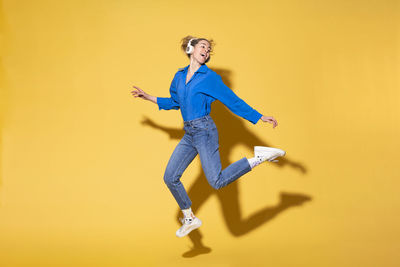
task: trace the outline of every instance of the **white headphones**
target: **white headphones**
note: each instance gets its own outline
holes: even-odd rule
[[[192,40],[196,39],[197,38],[194,38],[190,39],[187,45],[186,52],[187,54],[191,54],[194,50],[194,46],[191,44]]]

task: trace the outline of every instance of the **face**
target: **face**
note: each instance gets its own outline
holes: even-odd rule
[[[209,42],[205,40],[201,40],[194,46],[194,50],[192,54],[193,59],[197,61],[201,64],[204,64],[210,56],[211,47],[210,46]]]

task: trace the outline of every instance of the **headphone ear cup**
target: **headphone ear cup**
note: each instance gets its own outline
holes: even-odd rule
[[[187,54],[191,54],[194,50],[194,47],[191,43],[193,39],[194,38],[190,39],[187,45],[186,52]]]
[[[191,54],[193,52],[194,48],[193,46],[188,44],[187,49],[186,47],[186,52],[187,54]]]

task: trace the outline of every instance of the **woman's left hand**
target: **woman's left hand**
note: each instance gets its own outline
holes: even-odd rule
[[[270,116],[264,116],[264,114],[261,118],[262,121],[265,122],[271,123],[273,124],[273,128],[274,128],[278,125],[276,119],[274,117]]]

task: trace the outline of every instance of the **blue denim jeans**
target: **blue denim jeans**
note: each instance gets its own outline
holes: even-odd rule
[[[209,184],[215,189],[219,189],[234,181],[251,170],[251,168],[246,158],[241,159],[222,170],[220,159],[219,148],[218,132],[215,124],[211,117],[208,115],[191,121],[184,122],[184,126],[185,134],[175,149],[167,165],[164,177],[164,181],[173,195],[181,209],[186,209],[191,207],[191,201],[185,189],[180,180],[183,173],[188,166],[199,153],[201,164]]]

